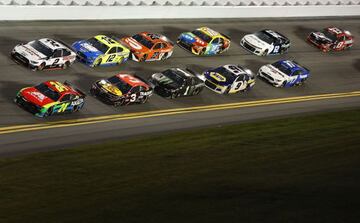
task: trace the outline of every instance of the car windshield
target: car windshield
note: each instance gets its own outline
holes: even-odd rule
[[[208,43],[212,40],[212,36],[211,38],[210,36],[206,34],[201,31],[197,30],[193,30],[195,31],[191,31],[193,32],[191,33],[195,35],[204,41]]]
[[[52,56],[53,54],[53,53],[52,49],[49,48],[45,45],[40,42],[41,41],[36,40],[34,41],[30,44],[32,48],[33,47],[36,50],[48,57]]]
[[[36,89],[47,97],[53,100],[53,101],[57,101],[60,97],[60,94],[56,91],[50,88],[50,87],[43,83],[40,84],[34,87],[36,88]]]
[[[263,41],[264,41],[269,44],[274,43],[272,42],[276,42],[275,41],[274,37],[269,34],[263,30],[264,31],[260,31],[253,34],[256,36]]]
[[[323,34],[333,42],[334,42],[338,39],[337,38],[336,34],[329,32],[326,28],[324,31],[323,29]]]
[[[290,67],[285,65],[286,64],[280,61],[276,62],[271,65],[273,66],[282,72],[289,76],[291,76],[291,74],[292,72]]]
[[[219,67],[214,70],[212,71],[220,74],[226,78],[226,82],[232,82],[234,81],[236,77],[232,72],[227,69],[223,67]]]
[[[108,51],[109,47],[95,38],[91,38],[87,40],[88,43],[100,51],[104,54]]]
[[[154,44],[143,36],[139,34],[137,34],[131,37],[136,40],[136,41],[140,43],[149,49],[151,49],[152,48]]]
[[[163,74],[166,78],[164,79],[163,84],[169,84],[174,83],[178,85],[179,86],[183,85],[184,81],[184,77],[178,72],[174,70],[169,69],[169,70],[164,71]]]
[[[114,76],[108,79],[108,80],[110,83],[114,85],[124,94],[128,93],[130,91],[131,87],[130,85],[123,81],[119,78],[116,76]]]

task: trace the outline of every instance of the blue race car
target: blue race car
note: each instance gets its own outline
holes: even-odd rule
[[[130,50],[123,46],[118,42],[104,35],[98,35],[87,40],[82,40],[75,42],[72,46],[77,55],[77,58],[82,62],[92,67],[103,65],[113,65],[120,64],[124,62],[129,58]]]
[[[258,75],[269,82],[271,84],[276,87],[291,87],[295,85],[299,85],[303,84],[310,75],[310,71],[297,63],[297,62],[289,60],[281,60],[274,63],[265,65],[260,68],[258,72]]]

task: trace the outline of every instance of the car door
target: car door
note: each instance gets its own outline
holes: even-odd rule
[[[221,42],[222,42],[220,37],[215,37],[211,42],[208,47],[210,48],[208,50],[209,54],[217,54],[222,51],[221,50],[222,47]]]
[[[70,106],[71,102],[71,94],[66,94],[61,97],[60,98],[57,105],[55,105],[53,109],[53,113],[62,113],[67,111],[71,111],[72,110],[72,106]]]
[[[103,58],[102,61],[103,64],[112,64],[117,62],[117,50],[115,46],[114,46],[110,48],[109,48],[107,52]]]
[[[63,53],[62,49],[56,49],[53,54],[51,58],[48,61],[48,66],[51,67],[58,67],[64,64],[63,57]]]
[[[243,75],[239,75],[235,80],[231,86],[229,93],[235,93],[242,90],[246,89],[247,85],[247,83]]]

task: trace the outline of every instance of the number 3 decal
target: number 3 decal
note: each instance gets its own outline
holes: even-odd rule
[[[131,99],[130,97],[130,102],[135,102],[136,100],[136,94],[132,94],[130,95]]]

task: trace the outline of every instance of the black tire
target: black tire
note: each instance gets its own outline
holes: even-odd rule
[[[138,103],[141,104],[145,104],[148,100],[148,98],[149,97],[145,96],[141,99],[140,99]]]
[[[176,92],[174,93],[169,97],[172,99],[174,99],[180,96],[180,93]]]
[[[148,55],[146,54],[140,59],[138,60],[141,62],[145,62]]]
[[[66,61],[64,65],[63,63],[62,69],[64,69],[64,70],[68,68],[70,66],[70,62],[67,61],[67,63]]]
[[[98,61],[97,59],[94,65],[94,67],[96,67],[100,66],[100,65],[102,61],[102,59],[98,59]]]
[[[268,49],[266,49],[263,54],[262,56],[267,56],[268,54]]]
[[[45,63],[43,63],[39,65],[37,69],[37,70],[42,71],[45,67]]]
[[[196,88],[193,93],[192,95],[195,95],[193,96],[200,94],[200,93],[202,90],[202,88]]]
[[[51,115],[52,113],[53,107],[50,107],[46,112],[43,117],[47,117]]]
[[[166,60],[168,56],[168,53],[166,53],[162,56],[161,60]]]
[[[119,100],[115,102],[114,102],[113,106],[114,104],[114,107],[119,107],[123,105],[124,105],[125,99],[123,98]]]

